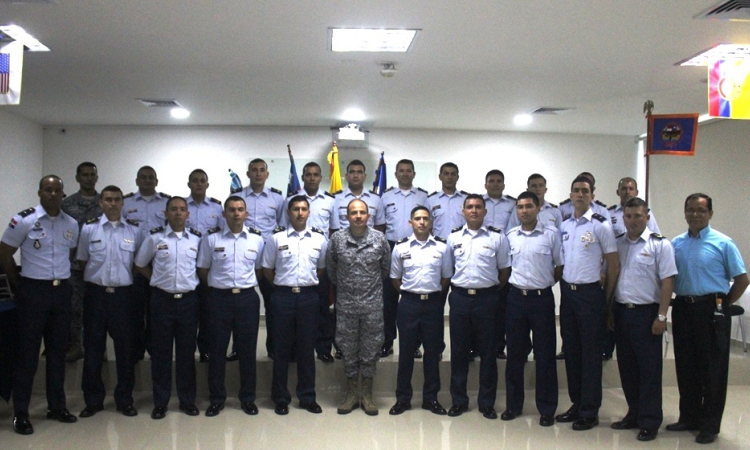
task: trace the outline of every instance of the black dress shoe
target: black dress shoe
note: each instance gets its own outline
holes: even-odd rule
[[[612,359],[612,354],[603,353],[602,356],[602,360],[604,361],[608,361]]]
[[[474,350],[470,350],[469,355],[469,361],[474,361],[476,358],[480,357],[479,356],[478,352]]]
[[[577,420],[579,416],[578,406],[574,405],[564,413],[556,416],[555,419],[557,422],[564,423],[573,422]]]
[[[314,401],[311,402],[307,403],[300,403],[300,408],[314,414],[318,414],[322,413],[322,409],[318,403]]]
[[[541,415],[539,421],[539,425],[543,427],[549,427],[553,425],[555,421],[553,416],[551,415]]]
[[[422,409],[427,410],[434,414],[439,415],[446,415],[447,413],[446,409],[436,400],[427,402],[423,402]]]
[[[509,410],[505,410],[500,416],[502,421],[509,421],[514,419],[521,415],[521,412],[517,412]]]
[[[233,362],[238,360],[239,358],[237,352],[233,351],[228,355],[226,357],[226,361],[229,362]]]
[[[393,354],[394,352],[392,347],[383,345],[381,348],[380,353],[380,357],[383,358],[388,357],[388,356]]]
[[[617,430],[625,430],[634,429],[638,428],[638,424],[636,420],[628,419],[630,418],[624,418],[623,420],[615,422],[611,424],[611,428]]]
[[[66,409],[61,409],[59,410],[48,410],[46,415],[47,419],[57,420],[62,423],[73,423],[77,422],[77,417],[72,414]]]
[[[597,417],[590,417],[588,418],[580,418],[575,421],[572,426],[572,429],[576,431],[582,431],[589,430],[599,425],[599,421]]]
[[[423,355],[419,348],[417,348],[414,353],[414,359],[422,359],[423,357]]]
[[[151,418],[155,420],[159,420],[165,418],[166,414],[167,408],[162,406],[155,406],[151,413]]]
[[[32,425],[27,414],[19,414],[14,417],[13,426],[15,432],[22,435],[29,435],[35,433]]]
[[[137,416],[138,414],[137,410],[131,405],[127,405],[123,406],[118,406],[116,409],[124,415],[124,416],[131,417]]]
[[[83,409],[79,415],[79,417],[84,418],[92,417],[93,416],[98,412],[102,411],[104,409],[102,404],[97,406],[87,406]]]
[[[501,350],[498,349],[496,353],[496,359],[505,360],[507,359],[507,355],[506,355],[505,351]]]
[[[278,415],[287,415],[289,412],[288,404],[282,403],[276,403],[275,406],[274,412]],[[246,411],[247,415],[252,413]],[[243,411],[245,410],[243,405]]]
[[[335,361],[334,360],[333,356],[329,353],[322,353],[317,355],[317,359],[318,359],[325,363],[332,363]]]
[[[339,350],[337,350],[334,355],[335,359],[341,360],[343,356],[342,352]]]
[[[718,434],[700,432],[697,436],[695,440],[696,443],[702,444],[706,444],[714,442]]]
[[[244,412],[249,415],[257,415],[258,413],[258,409],[254,402],[241,402],[241,407],[243,411]],[[288,412],[288,407],[287,410]]]
[[[218,415],[224,408],[224,404],[222,403],[212,403],[207,409],[205,413],[206,418],[207,417],[213,417]]]
[[[392,415],[399,415],[406,411],[411,409],[411,405],[409,402],[403,401],[397,401],[391,409],[390,408],[389,414]]]
[[[448,411],[447,415],[451,417],[456,417],[468,411],[468,406],[466,405],[453,405]]]
[[[555,355],[556,360],[564,360],[565,358],[565,353],[561,351],[562,352],[557,353],[556,357]]]
[[[668,424],[665,428],[666,430],[671,431],[681,432],[682,431],[693,431],[699,429],[696,427],[692,427],[689,425],[685,423],[681,422],[675,422],[677,423]]]
[[[199,409],[193,404],[180,404],[179,406],[179,410],[184,412],[186,415],[193,416],[197,416],[201,413],[199,413]]]
[[[199,362],[204,363],[208,362],[209,360],[209,354],[207,353],[201,353],[200,355]]]
[[[480,406],[479,411],[484,415],[482,416],[488,419],[497,419],[497,414],[494,408],[492,407],[481,407]]]
[[[655,439],[658,433],[658,430],[651,429],[647,429],[643,428],[645,429],[641,429],[637,437],[637,440],[642,441],[650,441]]]

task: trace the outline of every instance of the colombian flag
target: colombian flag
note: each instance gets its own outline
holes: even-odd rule
[[[328,160],[330,167],[330,188],[329,192],[336,193],[342,190],[341,176],[339,160],[339,153],[335,141],[332,146],[332,151],[328,155]]]
[[[719,60],[708,66],[709,76],[709,116],[736,119],[750,119],[750,85],[747,81],[750,74],[750,62],[743,60]]]

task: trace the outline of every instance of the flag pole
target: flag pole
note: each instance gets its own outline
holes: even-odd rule
[[[645,112],[647,123],[646,148],[644,157],[645,159],[645,189],[644,200],[649,202],[650,159],[651,148],[652,144],[651,140],[653,132],[653,127],[651,119],[652,111],[654,107],[654,101],[648,100],[644,103],[643,110],[644,114]]]

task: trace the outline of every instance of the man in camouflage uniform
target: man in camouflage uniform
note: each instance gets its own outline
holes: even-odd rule
[[[103,213],[99,203],[100,194],[96,190],[96,184],[98,180],[97,166],[90,162],[83,162],[77,167],[75,180],[79,183],[79,191],[63,199],[61,209],[76,220],[79,226],[79,232],[86,221],[100,217]],[[71,262],[71,272],[70,283],[73,288],[70,335],[66,357],[66,362],[73,362],[83,358],[83,351],[82,342],[84,282],[83,277],[84,267],[79,261],[75,260]]]
[[[347,379],[347,397],[338,407],[338,414],[347,414],[360,404],[368,415],[377,415],[378,411],[372,397],[372,388],[379,351],[384,339],[383,317],[382,280],[390,274],[390,247],[383,233],[368,227],[369,212],[367,204],[363,200],[355,199],[348,204],[347,213],[349,227],[336,232],[331,236],[326,257],[326,265],[331,282],[337,286],[336,311],[337,315],[336,340],[343,354]],[[360,398],[357,384],[360,374],[362,378],[362,394]]]

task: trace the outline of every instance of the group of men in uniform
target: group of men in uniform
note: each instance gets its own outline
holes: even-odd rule
[[[126,195],[115,185],[96,192],[96,165],[83,162],[76,172],[81,191],[64,199],[62,179],[50,174],[39,185],[40,205],[15,215],[0,242],[0,260],[17,295],[19,351],[13,375],[14,429],[20,434],[32,434],[28,405],[42,337],[46,345],[48,418],[70,423],[77,420],[66,408],[63,388],[64,362],[81,357],[81,333],[70,297],[82,298],[84,419],[102,410],[105,393],[101,375],[107,332],[114,340],[118,379],[114,394],[117,410],[128,416],[137,415],[132,396],[135,363],[147,349],[152,358],[153,419],[165,418],[171,390],[172,354],[174,348],[179,409],[197,416],[194,354],[197,341],[201,361],[208,361],[210,398],[206,416],[218,416],[228,396],[224,384],[226,361],[239,360],[241,409],[250,416],[259,413],[255,401],[255,367],[261,291],[266,313],[268,355],[274,359],[272,393],[276,414],[287,415],[292,398],[287,386],[289,361],[297,361],[299,407],[312,413],[323,412],[316,401],[314,353],[322,362],[332,362],[333,337],[345,366],[347,393],[337,412],[345,415],[360,406],[368,415],[378,414],[372,391],[378,357],[387,357],[399,335],[399,365],[394,416],[411,408],[413,360],[424,356],[423,410],[456,417],[470,410],[467,385],[469,362],[480,357],[478,408],[485,418],[496,419],[497,359],[506,359],[506,407],[500,419],[511,421],[522,414],[524,399],[524,364],[533,349],[536,365],[536,402],[541,427],[571,421],[574,431],[597,427],[602,397],[602,366],[615,342],[628,412],[612,429],[639,428],[638,441],[654,440],[661,425],[661,341],[668,309],[672,304],[680,410],[679,422],[666,426],[669,431],[698,430],[697,443],[713,442],[719,432],[726,393],[730,323],[728,309],[750,284],[739,252],[731,239],[709,227],[713,201],[704,194],[691,194],[684,203],[688,231],[671,242],[659,234],[655,219],[638,193],[635,180],[626,176],[618,184],[619,205],[608,208],[594,200],[595,178],[585,171],[571,182],[570,198],[557,207],[545,200],[546,178],[532,173],[518,199],[504,195],[504,173],[494,169],[486,174],[484,196],[457,190],[458,165],[446,162],[439,168],[440,190],[431,194],[413,186],[415,172],[412,160],[399,160],[395,173],[398,184],[379,196],[365,189],[366,165],[355,159],[346,166],[347,189],[333,194],[320,191],[321,167],[313,162],[303,166],[303,190],[286,198],[265,184],[269,174],[266,162],[254,158],[247,169],[250,185],[223,202],[206,196],[209,176],[199,168],[188,176],[189,198],[171,197],[155,191],[158,181],[154,169],[145,165],[137,173],[138,192]],[[560,281],[560,319],[563,350],[571,407],[555,417],[558,404],[554,286]],[[444,302],[450,302],[451,406],[447,411],[438,401],[440,360],[444,349]],[[22,270],[19,274],[12,255],[21,248]],[[232,333],[234,348],[225,358]]]

